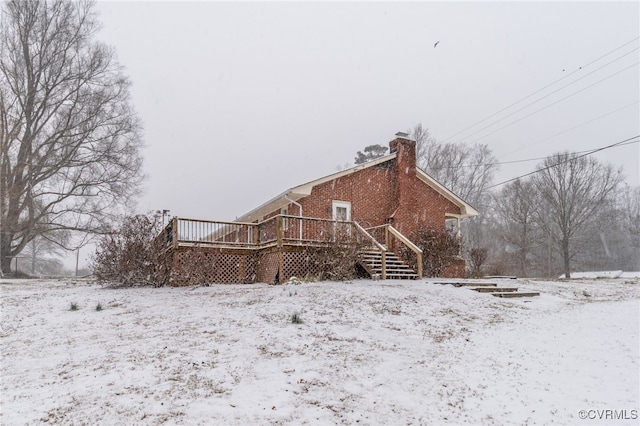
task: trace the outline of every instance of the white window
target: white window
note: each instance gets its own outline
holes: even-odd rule
[[[334,238],[339,235],[346,236],[351,236],[350,224],[346,223],[339,224],[338,222],[346,222],[351,220],[351,203],[342,201],[333,201],[332,204],[333,220],[337,222],[334,224]]]
[[[351,221],[351,203],[342,201],[333,201],[332,204],[333,217],[332,215],[333,220],[340,221]]]

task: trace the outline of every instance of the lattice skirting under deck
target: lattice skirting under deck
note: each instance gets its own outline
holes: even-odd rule
[[[236,250],[202,247],[181,247],[167,255],[166,260],[169,264],[168,282],[169,286],[186,286],[204,284],[236,284],[262,282],[271,284],[284,282],[294,276],[300,278],[313,278],[318,276],[321,271],[320,249],[307,247],[286,247],[282,249],[273,248],[257,252],[253,250]]]

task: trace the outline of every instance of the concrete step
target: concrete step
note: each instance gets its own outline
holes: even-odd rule
[[[482,282],[434,282],[434,284],[447,285],[452,285],[455,287],[496,287],[497,285],[496,283]]]
[[[531,297],[540,296],[540,292],[501,292],[499,293],[491,293],[493,296],[503,298],[512,298],[527,297]]]
[[[540,292],[530,291],[527,292],[523,291],[519,292],[518,288],[510,287],[498,287],[496,282],[483,282],[461,281],[444,281],[440,282],[434,282],[435,284],[446,285],[452,285],[456,287],[464,287],[478,292],[490,294],[496,297],[505,298],[533,297],[540,296]]]
[[[516,288],[498,287],[480,287],[476,288],[472,288],[472,290],[483,293],[487,293],[502,292],[506,293],[509,292],[515,292],[519,289]]]

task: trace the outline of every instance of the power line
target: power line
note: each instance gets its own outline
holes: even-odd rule
[[[574,92],[562,98],[528,114],[505,125],[497,129],[475,139],[473,142],[476,142],[500,131],[507,127],[508,127],[525,119],[542,111],[567,99],[592,87],[629,69],[640,64],[640,61],[633,64],[597,81],[592,84]]]
[[[521,147],[517,149],[501,156],[504,157],[532,146],[569,132],[598,120],[606,117],[616,113],[639,103],[640,101],[636,101],[615,110],[591,119],[577,125],[554,134],[546,137],[537,141]]]
[[[569,132],[598,120],[609,116],[632,106],[639,104],[640,101],[636,101],[599,116],[591,119],[569,128],[561,131],[529,144],[501,156],[501,158],[537,144]],[[536,161],[548,157],[538,157],[536,158],[496,162],[485,164],[490,166],[495,165],[510,164],[522,162]],[[456,168],[466,168],[477,167],[485,165],[484,163],[480,163],[476,164],[451,166],[444,166],[443,168],[449,169]],[[588,151],[577,151],[573,154],[579,154]],[[625,145],[624,143],[619,146]]]
[[[516,163],[527,162],[545,159],[549,157],[547,156],[543,157],[541,157],[519,160],[508,161],[492,163],[490,165],[514,164]],[[570,153],[571,155],[578,154],[588,153],[592,153],[592,150],[585,150],[581,151],[575,151]],[[628,141],[630,142],[623,143],[615,146],[618,147],[624,146],[628,145],[640,142],[640,141]]]
[[[635,37],[635,38],[627,42],[597,58],[568,74],[552,82],[528,95],[518,100],[494,113],[456,133],[444,139],[445,142],[460,134],[493,117],[519,103],[525,100],[546,89],[578,72],[583,68],[586,68],[611,54],[640,39],[640,37]]]
[[[541,97],[510,113],[505,116],[494,121],[466,136],[465,138],[469,138],[494,125],[537,103],[550,96],[589,76],[593,74],[607,66],[640,49],[639,47],[633,50],[596,69],[585,75]],[[598,81],[592,85],[588,86],[583,89],[573,93],[572,96],[605,80],[612,77],[629,68],[638,64],[638,63],[633,65]],[[483,138],[498,131],[497,130],[481,137]],[[554,103],[547,106],[547,107],[556,104]],[[560,99],[563,100],[567,98],[567,97]],[[535,112],[541,111],[541,109]],[[525,116],[527,117],[532,114]]]
[[[490,166],[521,163],[542,160],[550,157],[548,155],[543,157],[538,157],[525,159],[506,161],[487,163],[479,163],[466,165],[444,166],[441,168],[446,169],[452,169],[471,168],[483,166]],[[573,155],[577,154],[590,153],[594,150],[584,150],[582,151],[577,151],[569,152],[569,154]],[[640,141],[635,141],[631,140],[633,141],[618,144],[616,147],[624,146],[640,142]]]
[[[640,142],[640,140],[633,140],[639,138],[640,138],[640,134],[635,136],[615,143],[607,146],[591,150],[585,152],[581,155],[576,156],[572,156],[564,160],[548,166],[520,176],[489,186],[483,189],[488,189],[496,187],[540,172],[557,166],[561,164],[599,152],[611,148]]]

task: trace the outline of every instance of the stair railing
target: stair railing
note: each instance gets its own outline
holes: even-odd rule
[[[416,254],[417,262],[417,269],[418,279],[422,279],[423,275],[423,271],[422,256],[423,251],[391,225],[386,225],[385,239],[385,243],[386,247],[390,247],[390,239],[389,234],[391,234],[395,237],[401,242],[408,248]]]
[[[370,241],[373,245],[375,247],[381,252],[381,279],[384,280],[386,279],[386,256],[387,248],[381,244],[366,231],[361,225],[354,221],[353,220],[353,224],[355,228],[360,234],[364,236],[366,240]]]

